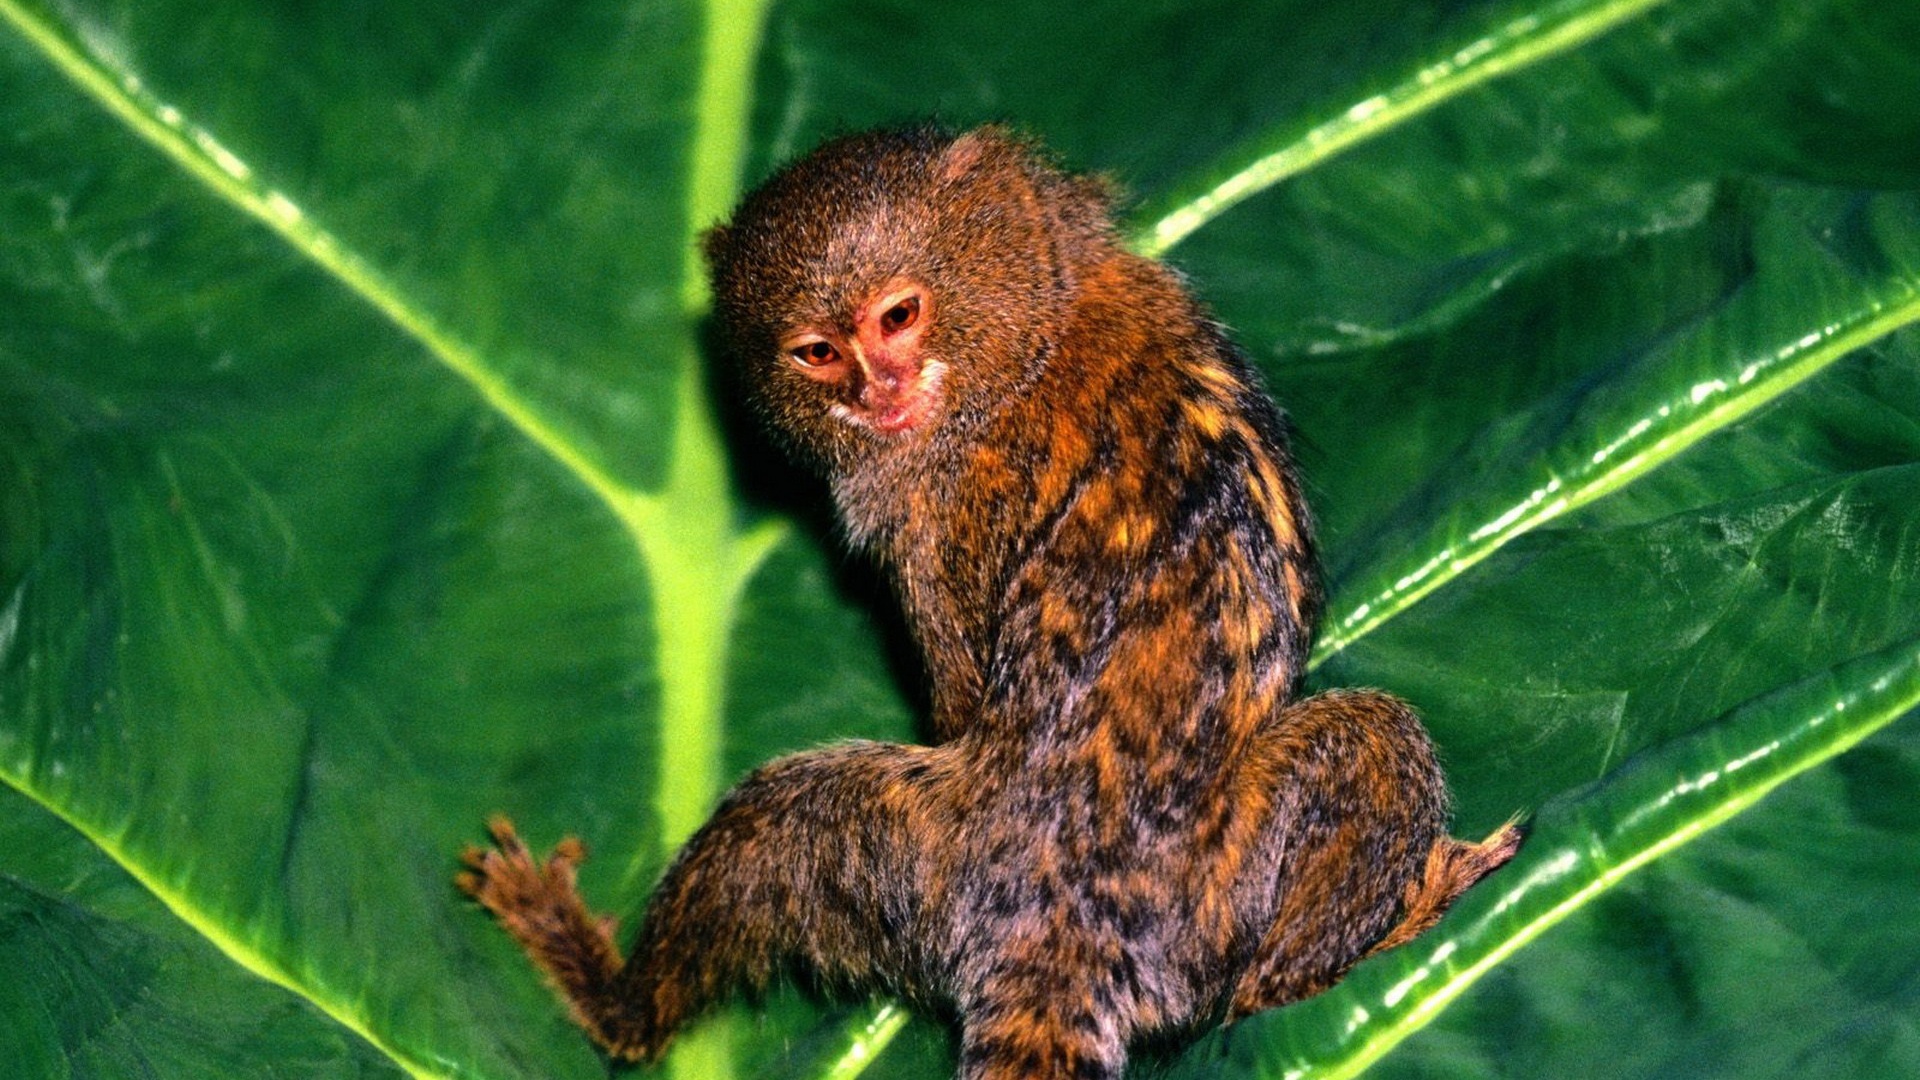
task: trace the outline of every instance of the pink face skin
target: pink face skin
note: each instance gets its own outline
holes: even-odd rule
[[[919,343],[936,315],[932,292],[915,280],[900,278],[891,281],[856,311],[851,338],[835,329],[803,328],[784,336],[779,343],[786,362],[807,377],[832,387],[836,399],[828,411],[839,420],[891,436],[911,431],[931,417],[938,407],[945,364],[925,359]]]

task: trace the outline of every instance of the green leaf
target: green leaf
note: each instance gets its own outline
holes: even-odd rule
[[[7,872],[0,881],[0,1013],[0,1056],[13,1076],[173,1076],[203,1073],[213,1061],[232,1074],[313,1077],[397,1076],[400,1072],[364,1039],[317,1014],[300,996],[263,985],[155,901],[153,895],[68,826],[12,791],[0,792],[0,815],[9,843]]]
[[[1920,1074],[1917,862],[1920,671],[1920,69],[1920,10],[1859,0],[1115,4],[833,2],[297,5],[157,0],[0,0],[0,836],[0,1056],[16,1075],[596,1076],[605,1068],[502,934],[450,887],[458,851],[500,810],[542,844],[570,832],[588,839],[587,895],[625,915],[730,779],[775,754],[841,737],[913,738],[924,690],[882,585],[835,547],[816,484],[792,474],[705,384],[704,287],[691,240],[755,177],[832,130],[936,114],[953,123],[1010,120],[1139,193],[1129,235],[1178,262],[1252,354],[1295,419],[1335,588],[1314,682],[1387,686],[1420,705],[1446,754],[1464,835],[1534,812],[1529,846],[1426,938],[1364,964],[1329,994],[1151,1054],[1138,1071],[1188,1076]],[[932,1077],[953,1070],[943,1027],[890,1006],[779,991],[700,1025],[671,1057],[673,1076]]]

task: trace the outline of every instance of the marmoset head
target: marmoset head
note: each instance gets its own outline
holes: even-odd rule
[[[745,199],[731,220],[703,237],[719,318],[752,400],[778,433],[801,455],[831,470],[844,470],[868,455],[918,443],[960,416],[980,416],[1036,377],[1071,303],[1075,266],[1092,248],[1109,242],[1105,187],[1097,181],[1069,177],[1042,161],[1034,149],[1003,130],[988,127],[958,136],[931,127],[839,137],[783,168]]]

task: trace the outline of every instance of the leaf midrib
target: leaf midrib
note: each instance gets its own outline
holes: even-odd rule
[[[215,195],[259,222],[422,346],[430,356],[473,388],[482,401],[570,473],[612,511],[654,573],[653,601],[662,657],[693,661],[662,685],[695,685],[683,702],[664,701],[663,712],[680,714],[674,746],[692,753],[664,754],[660,776],[674,778],[675,797],[661,799],[668,841],[676,843],[692,830],[686,821],[717,796],[718,699],[714,691],[728,624],[741,588],[785,532],[770,522],[736,536],[732,531],[717,429],[698,391],[699,372],[689,333],[677,355],[675,429],[666,482],[657,493],[629,488],[514,389],[482,356],[283,191],[264,185],[256,171],[212,133],[154,94],[137,74],[113,65],[16,0],[0,0],[0,15],[76,87]],[[688,240],[723,213],[736,197],[746,137],[750,76],[767,0],[709,0],[690,161],[686,234]],[[246,970],[303,998],[418,1078],[442,1075],[374,1031],[347,1002],[333,998],[230,930],[99,827],[72,814],[59,798],[15,776],[8,782],[68,824],[149,890],[168,910]],[[695,574],[669,555],[691,523],[700,516],[710,517]],[[704,278],[689,257],[680,290],[689,326],[705,307]],[[707,619],[687,619],[693,610],[707,610]],[[714,760],[685,765],[688,756]]]
[[[673,464],[698,474],[670,471],[667,486],[655,494],[630,489],[515,392],[479,354],[414,303],[397,286],[310,217],[283,192],[264,187],[236,154],[146,91],[132,73],[116,71],[33,16],[16,0],[0,0],[0,13],[82,90],[214,193],[264,224],[388,318],[610,507],[654,566],[664,523],[699,501],[686,496],[711,492],[713,477],[698,468],[703,459],[718,460],[719,443],[695,395],[681,394],[679,421],[708,424],[676,441]],[[1529,27],[1506,23],[1520,45],[1505,53],[1461,46],[1378,94],[1370,95],[1278,147],[1258,146],[1228,177],[1170,205],[1134,235],[1137,248],[1161,254],[1238,203],[1477,86],[1580,45],[1663,2],[1659,0],[1567,3]],[[691,162],[687,235],[713,221],[735,197],[743,148],[750,62],[765,9],[765,0],[713,0],[707,5],[708,35]],[[249,970],[306,998],[418,1077],[435,1075],[366,1028],[346,1006],[324,999],[218,925],[98,832],[68,817],[44,794],[36,800],[88,837],[187,923]],[[748,575],[780,536],[775,526],[752,533],[729,560],[726,612]],[[1902,307],[1897,318],[1879,318],[1829,350],[1828,360],[1920,317],[1920,302]],[[1748,408],[1715,410],[1662,462],[1765,403],[1757,400]],[[690,258],[681,296],[689,318],[705,308],[704,283]],[[1534,513],[1513,521],[1479,557],[1554,516]],[[1660,462],[1592,488],[1586,502],[1622,488]],[[1395,613],[1466,571],[1469,561],[1402,603]],[[679,357],[683,388],[697,378],[696,359],[689,351]],[[732,35],[744,19],[757,30],[752,35]],[[749,37],[742,51],[723,48],[736,37]]]
[[[1681,456],[1702,441],[1750,415],[1860,349],[1920,320],[1920,279],[1894,274],[1878,282],[1890,296],[1872,299],[1811,332],[1778,345],[1769,357],[1744,363],[1731,379],[1703,383],[1691,389],[1689,399],[1663,402],[1632,427],[1594,451],[1590,463],[1563,475],[1547,469],[1532,478],[1529,490],[1518,499],[1491,511],[1492,517],[1474,526],[1459,542],[1439,545],[1419,566],[1410,568],[1388,587],[1348,605],[1344,613],[1327,617],[1311,663],[1317,666],[1444,586],[1456,581],[1508,543],[1552,521],[1621,490]]]
[[[1349,1027],[1335,1056],[1314,1058],[1311,1068],[1287,1072],[1293,1080],[1350,1080],[1433,1019],[1486,972],[1597,897],[1609,891],[1641,869],[1735,817],[1790,780],[1843,753],[1920,706],[1920,640],[1909,639],[1850,660],[1739,705],[1700,731],[1663,747],[1635,773],[1622,773],[1604,782],[1605,788],[1639,793],[1607,836],[1630,843],[1608,847],[1605,866],[1594,851],[1529,847],[1483,892],[1461,901],[1462,931],[1412,947],[1406,971],[1379,997],[1385,1010],[1372,1024]],[[1496,925],[1507,910],[1526,909],[1526,895],[1537,889],[1549,903],[1508,928]],[[1731,731],[1745,735],[1747,752],[1728,761],[1724,744]],[[1378,990],[1387,971],[1368,975],[1368,987]],[[1791,722],[1783,733],[1775,714]]]
[[[1544,10],[1524,7],[1481,32],[1469,34],[1436,50],[1440,58],[1417,62],[1377,90],[1316,120],[1310,117],[1242,143],[1215,165],[1169,186],[1169,194],[1148,207],[1130,240],[1136,250],[1157,258],[1239,203],[1405,123],[1473,89],[1579,47],[1667,2],[1663,0],[1565,0]]]

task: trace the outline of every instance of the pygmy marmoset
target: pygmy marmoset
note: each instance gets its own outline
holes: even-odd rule
[[[1361,957],[1411,938],[1517,849],[1521,834],[1509,825],[1478,845],[1449,838],[1445,784],[1420,721],[1396,698],[1369,690],[1297,696],[1320,598],[1311,530],[1280,415],[1245,360],[1166,267],[1127,251],[1116,238],[1104,183],[1060,172],[1033,145],[994,127],[959,135],[923,128],[839,137],[775,174],[705,239],[719,321],[745,390],[780,440],[826,476],[850,541],[872,552],[892,579],[932,680],[931,746],[852,742],[774,760],[738,783],[665,873],[627,958],[574,891],[575,840],[537,863],[502,818],[489,851],[470,851],[460,885],[494,914],[552,980],[592,1038],[616,1058],[656,1059],[687,1019],[735,986],[761,984],[786,964],[955,1011],[966,1080],[1118,1078],[1135,1037],[1290,1002],[1328,987]]]

